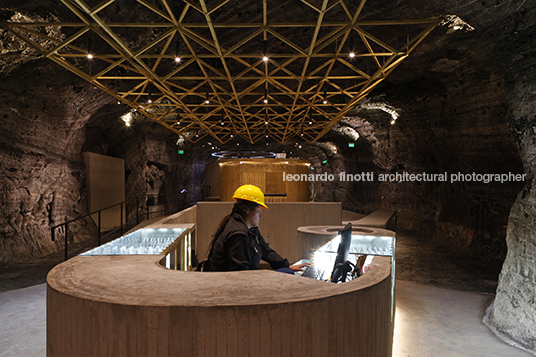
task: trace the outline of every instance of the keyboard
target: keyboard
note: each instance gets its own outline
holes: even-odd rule
[[[322,280],[324,273],[322,270],[314,268],[309,266],[310,267],[307,267],[303,270],[302,277],[306,277],[318,280]]]

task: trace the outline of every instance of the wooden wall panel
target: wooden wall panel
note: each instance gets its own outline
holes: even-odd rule
[[[88,208],[89,212],[94,212],[125,201],[125,177],[124,160],[103,155],[87,152],[83,153],[86,169],[86,179]],[[101,212],[101,230],[109,230],[120,226],[122,222],[125,222],[125,204],[122,211],[119,205]],[[91,216],[95,223],[98,224],[98,215],[95,214]],[[121,215],[123,216],[123,220],[121,221]]]
[[[220,168],[220,201],[227,202],[231,202],[234,191],[240,186],[246,184],[252,184],[257,186],[265,193],[286,193],[287,196],[277,198],[277,201],[270,197],[271,202],[308,202],[310,195],[309,182],[305,180],[303,181],[286,181],[282,178],[284,174],[310,174],[310,163],[304,160],[292,159],[268,159],[240,159],[224,160],[219,164]]]

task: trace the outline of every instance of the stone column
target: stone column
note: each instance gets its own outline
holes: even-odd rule
[[[515,140],[518,146],[526,175],[525,187],[518,196],[510,212],[507,234],[507,239],[508,252],[499,279],[495,302],[489,311],[488,322],[491,328],[507,339],[513,341],[518,345],[531,350],[536,350],[536,187],[533,179],[536,171],[536,88],[534,84],[534,74],[523,76],[519,72],[514,74],[515,82],[510,93],[511,115],[509,119],[509,123]]]

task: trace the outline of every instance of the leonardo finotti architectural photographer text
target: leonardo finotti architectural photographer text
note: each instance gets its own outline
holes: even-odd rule
[[[390,174],[376,174],[372,172],[364,172],[357,174],[350,174],[345,172],[341,172],[337,175],[328,173],[316,174],[290,174],[283,171],[283,181],[335,181],[336,177],[341,182],[363,181],[370,182],[374,181],[385,182],[413,182],[417,181],[428,182],[448,182],[452,183],[459,182],[481,182],[485,183],[498,182],[502,183],[509,182],[515,182],[524,181],[526,174],[516,174],[512,173],[498,174],[480,174],[476,173],[466,174],[458,172],[450,174],[446,172],[437,174],[422,173],[416,174],[405,172]]]

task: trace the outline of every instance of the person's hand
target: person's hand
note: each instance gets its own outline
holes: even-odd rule
[[[310,266],[310,263],[306,262],[304,263],[303,263],[295,265],[290,265],[289,268],[294,271],[303,271],[304,268]]]

